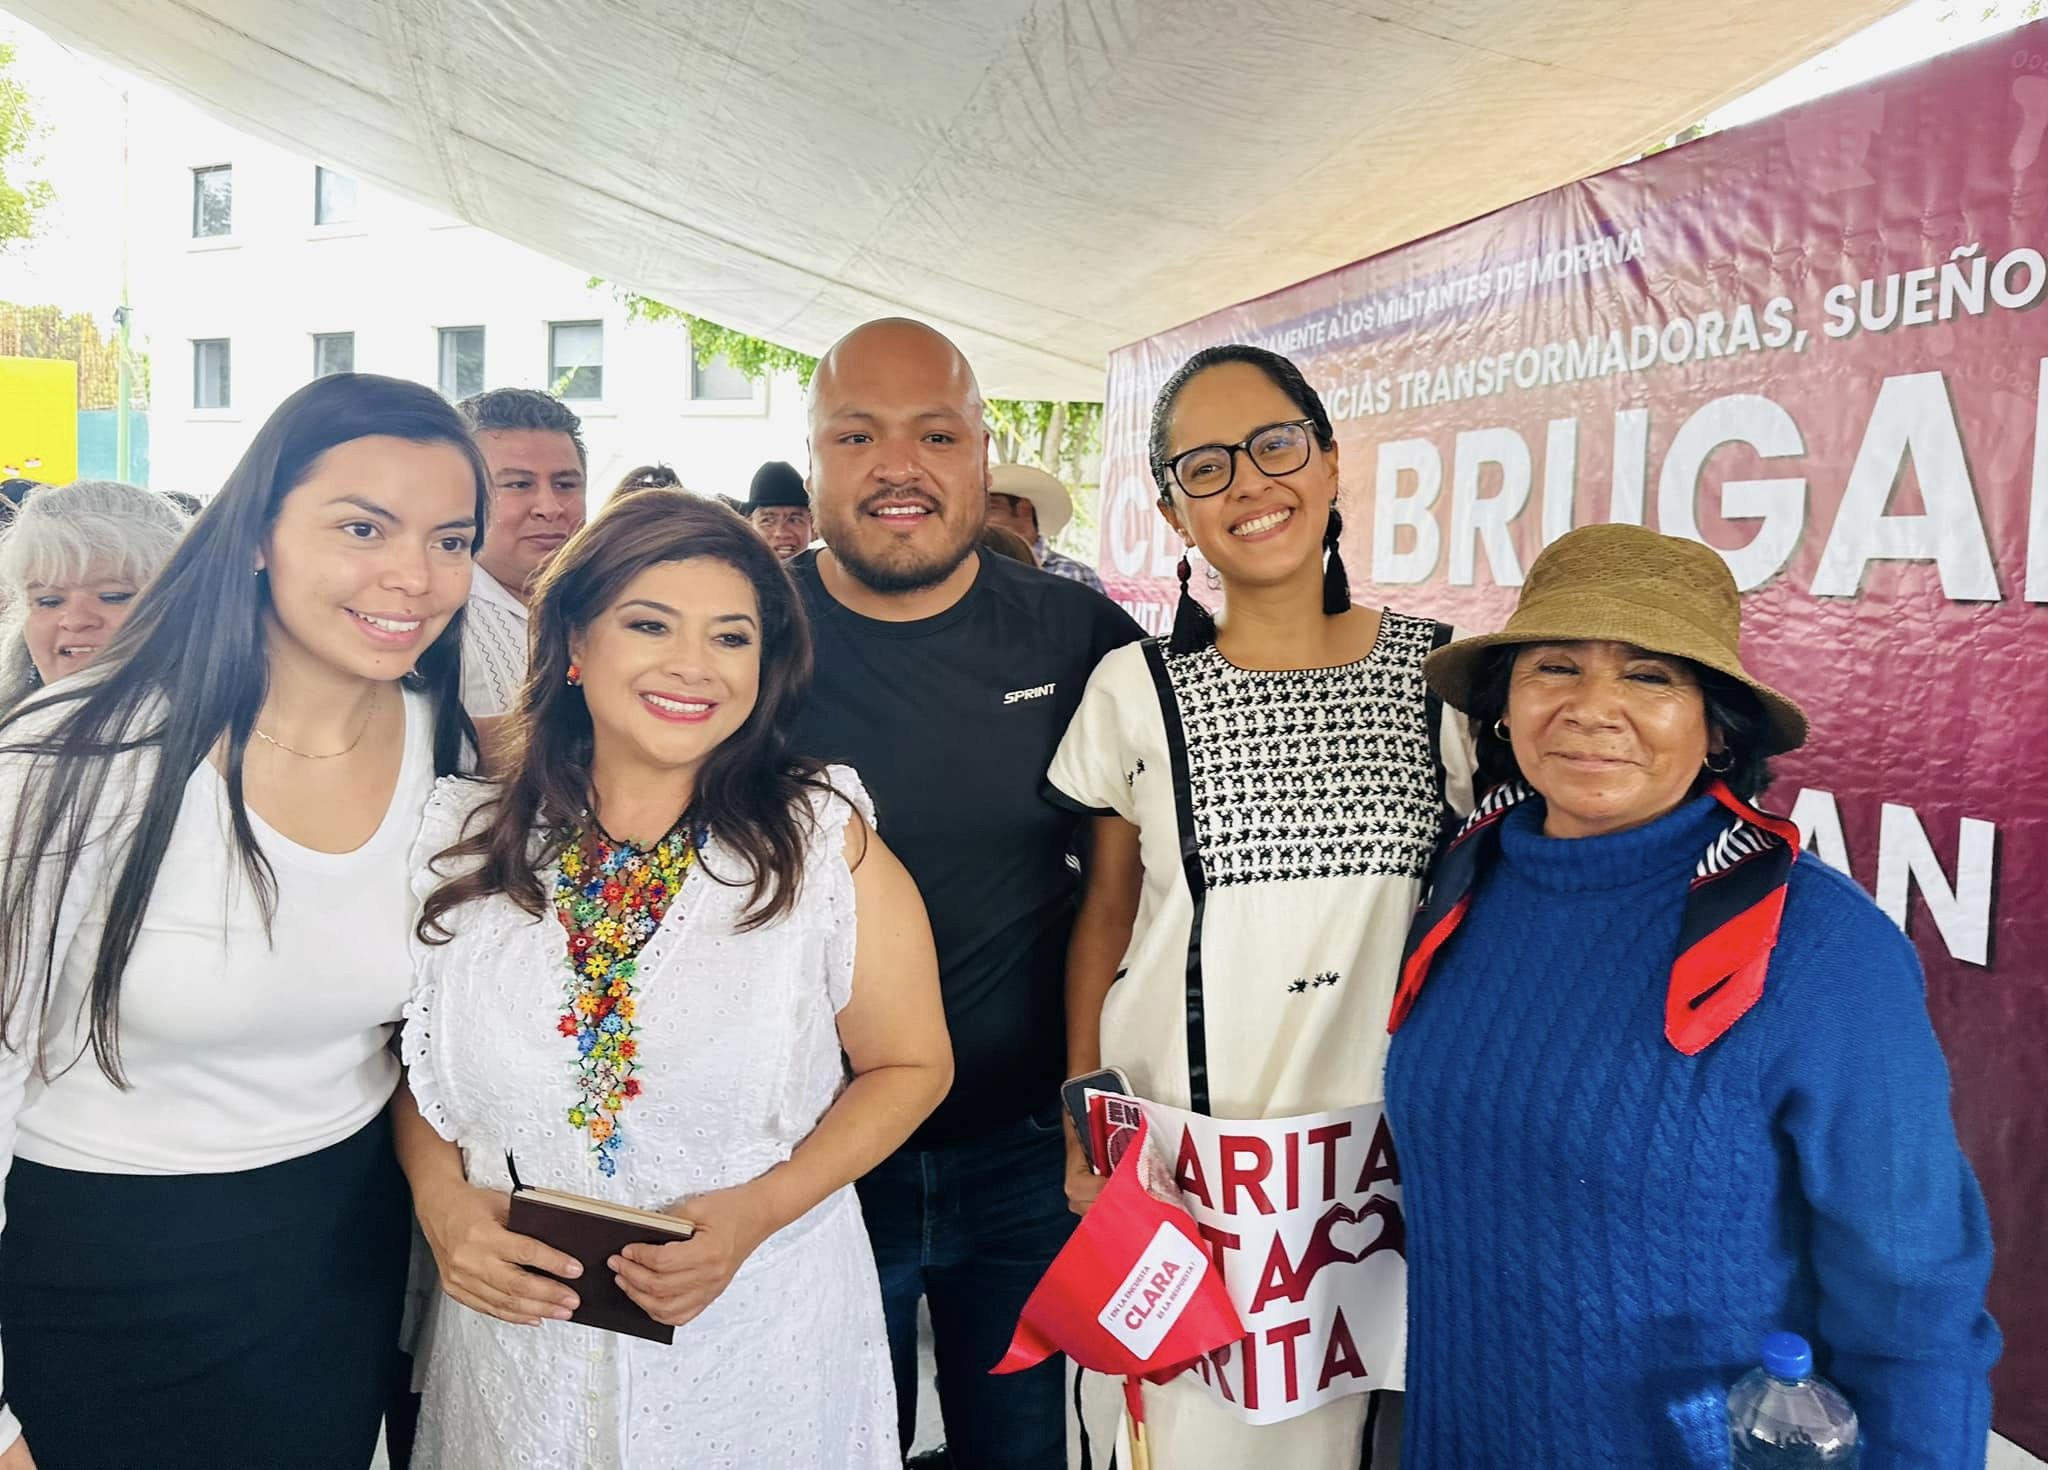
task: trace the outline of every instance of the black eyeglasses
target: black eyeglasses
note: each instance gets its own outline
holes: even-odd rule
[[[1241,450],[1262,475],[1275,476],[1290,474],[1306,466],[1310,456],[1312,419],[1271,424],[1257,429],[1237,444],[1207,444],[1184,451],[1166,464],[1174,480],[1189,498],[1205,498],[1224,492],[1233,483],[1237,457]]]

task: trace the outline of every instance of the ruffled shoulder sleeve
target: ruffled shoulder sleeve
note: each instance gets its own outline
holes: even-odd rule
[[[414,965],[413,991],[404,1013],[400,1052],[413,1096],[423,1118],[445,1139],[457,1141],[437,1056],[434,1033],[439,987],[449,956],[449,945],[426,945],[415,933],[410,941]],[[411,888],[418,905],[463,867],[440,856],[475,829],[480,814],[499,789],[495,783],[451,776],[439,778],[427,802],[408,859]]]
[[[821,903],[826,932],[828,998],[835,1014],[851,1000],[857,937],[857,915],[852,873],[844,852],[847,828],[856,812],[870,830],[877,828],[873,802],[855,770],[850,766],[832,765],[823,773],[829,788],[811,793],[814,829],[806,876],[812,903]]]
[[[499,783],[458,776],[438,777],[422,812],[420,825],[408,857],[411,885],[416,900],[420,902],[463,868],[452,861],[438,861],[441,855],[475,830],[480,813],[498,795]]]
[[[849,765],[835,764],[827,766],[822,776],[829,789],[812,791],[812,811],[818,824],[821,851],[828,838],[834,844],[843,842],[847,824],[855,812],[872,828],[877,822],[873,801],[856,770]],[[841,848],[832,845],[831,851],[838,853]]]

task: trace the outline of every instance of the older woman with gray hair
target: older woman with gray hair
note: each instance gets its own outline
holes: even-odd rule
[[[87,666],[115,636],[136,596],[170,559],[189,522],[167,499],[149,490],[117,482],[79,481],[60,488],[45,489],[26,499],[0,541],[0,696],[0,710],[9,707],[37,686],[53,683]]]
[[[1449,643],[1423,663],[1432,690],[1471,719],[1493,787],[1437,862],[1409,939],[1393,1013],[1385,1095],[1404,1174],[1410,1325],[1403,1466],[1418,1470],[1597,1464],[1617,1470],[1726,1470],[1731,1454],[1726,1397],[1772,1332],[1798,1332],[1860,1416],[1864,1469],[1962,1470],[1984,1464],[1998,1332],[1984,1308],[1992,1251],[1985,1206],[1950,1119],[1949,1084],[1913,947],[1850,879],[1801,850],[1797,826],[1756,806],[1773,757],[1805,742],[1806,715],[1744,664],[1736,582],[1714,549],[1629,525],[1571,531],[1538,558],[1504,631]]]

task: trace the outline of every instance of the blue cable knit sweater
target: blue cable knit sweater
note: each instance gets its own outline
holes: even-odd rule
[[[1390,1050],[1386,1100],[1402,1165],[1411,1280],[1405,1470],[1577,1470],[1581,1467],[1727,1467],[1725,1396],[1771,1330],[1797,1330],[1814,1343],[1818,1369],[1847,1393],[1861,1419],[1865,1470],[1976,1470],[1984,1464],[1998,1332],[1983,1307],[1992,1257],[1986,1209],[1951,1125],[1946,1068],[1928,1018],[1918,961],[1901,934],[1848,878],[1804,855],[1792,869],[1782,931],[1759,1005],[1698,1057],[1683,1057],[1663,1037],[1663,1005],[1691,871],[1726,815],[1702,798],[1639,830],[1576,841],[1543,837],[1540,799],[1506,817],[1499,856]]]

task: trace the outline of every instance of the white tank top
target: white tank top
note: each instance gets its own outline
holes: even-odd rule
[[[187,1174],[246,1170],[303,1156],[347,1138],[375,1116],[395,1089],[400,1069],[389,1043],[412,986],[407,939],[416,913],[405,860],[433,783],[433,713],[426,695],[407,693],[404,756],[392,800],[375,835],[353,853],[326,854],[289,841],[250,813],[258,843],[276,875],[276,907],[270,932],[233,846],[225,784],[209,762],[194,771],[123,981],[117,1026],[127,1091],[110,1083],[90,1053],[87,989],[117,866],[82,863],[69,899],[84,897],[76,930],[64,946],[47,1024],[51,1079],[28,1076],[20,1113],[16,1155],[49,1166],[105,1173]]]

